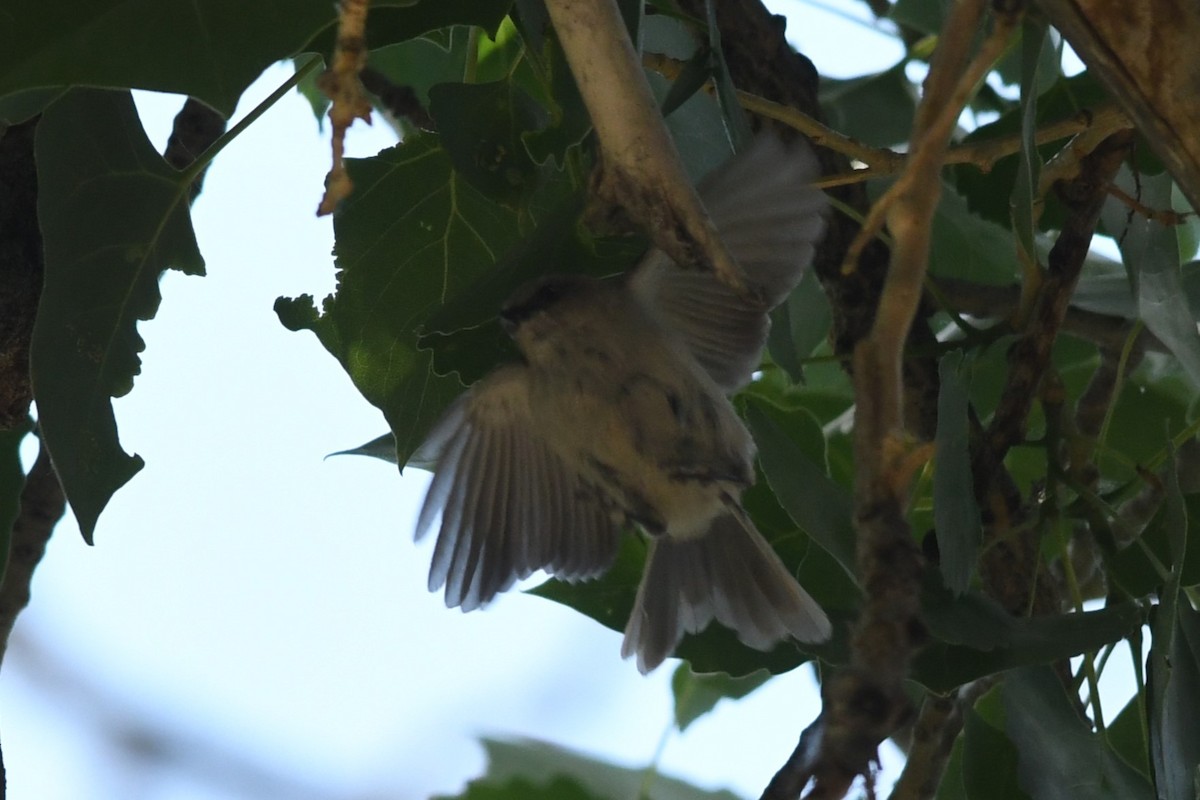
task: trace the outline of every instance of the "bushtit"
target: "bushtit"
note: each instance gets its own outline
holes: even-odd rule
[[[740,507],[740,493],[753,483],[755,445],[726,396],[748,383],[759,364],[769,325],[768,314],[796,285],[824,228],[825,198],[809,184],[817,175],[816,159],[805,145],[786,147],[772,136],[761,136],[746,150],[708,176],[698,190],[726,247],[741,266],[754,296],[740,296],[708,272],[681,269],[659,250],[651,251],[633,271],[607,281],[579,275],[552,275],[523,286],[506,303],[499,317],[522,354],[522,363],[501,366],[463,393],[433,430],[421,453],[436,460],[436,471],[418,518],[416,535],[419,540],[442,513],[429,579],[431,592],[445,586],[446,605],[473,610],[539,569],[566,580],[591,579],[607,570],[615,558],[622,525],[637,524],[648,536],[647,563],[621,649],[624,657],[637,653],[639,670],[649,672],[671,654],[685,632],[700,632],[714,617],[752,647],[765,650],[789,635],[807,642],[827,639],[831,629],[827,617],[789,572]]]

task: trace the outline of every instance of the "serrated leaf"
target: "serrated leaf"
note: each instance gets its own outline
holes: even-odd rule
[[[1080,719],[1052,668],[1041,665],[1016,670],[1008,674],[1003,685],[1003,702],[1008,737],[1018,750],[1018,778],[1021,786],[1033,800],[1077,800],[1082,797],[1097,800],[1150,800],[1156,795],[1148,782],[1109,748],[1102,738],[1093,733]]]
[[[940,558],[940,568],[947,587],[957,594],[963,593],[970,585],[982,539],[980,511],[975,499],[969,449],[968,396],[962,375],[962,352],[953,351],[942,358],[939,364],[940,385],[935,441],[937,455],[933,480],[934,520]]]
[[[501,783],[517,778],[522,778],[536,784],[548,783],[558,776],[565,776],[591,794],[603,798],[632,798],[646,796],[659,800],[738,800],[731,792],[704,790],[668,776],[649,774],[645,768],[630,768],[618,766],[556,745],[527,739],[508,740],[484,739],[483,743],[488,759],[487,783]]]
[[[73,89],[47,109],[38,125],[36,147],[39,182],[38,212],[45,245],[45,282],[31,344],[31,370],[41,433],[85,539],[91,542],[97,518],[113,493],[143,466],[140,457],[127,455],[119,445],[111,398],[127,394],[140,367],[139,353],[145,347],[135,325],[154,316],[161,299],[157,282],[167,267],[200,276],[204,266],[189,219],[187,181],[157,154],[145,136],[129,93]]]
[[[848,491],[828,477],[821,463],[805,451],[793,433],[785,430],[772,416],[768,407],[760,400],[750,397],[747,405],[746,420],[759,448],[759,457],[768,481],[776,496],[798,526],[834,557],[850,577],[855,574],[855,538],[853,526],[853,501]],[[798,432],[807,429],[809,441],[824,441],[820,426],[805,412],[801,411],[791,416]]]
[[[456,378],[434,374],[431,352],[418,349],[418,334],[433,312],[455,294],[467,289],[518,241],[517,213],[489,201],[455,171],[435,136],[417,136],[372,158],[348,161],[348,170],[357,188],[335,216],[335,253],[340,270],[336,294],[324,302],[322,314],[317,315],[309,298],[276,301],[276,310],[284,324],[293,329],[310,329],[342,364],[364,397],[382,410],[396,437],[398,459],[406,461],[447,405],[464,388]]]
[[[694,721],[710,711],[723,699],[739,699],[751,693],[767,681],[772,675],[766,670],[757,671],[745,676],[735,677],[725,673],[695,673],[688,662],[681,662],[673,674],[671,683],[675,704],[674,710],[676,726],[681,733]]]
[[[1190,310],[1183,287],[1178,246],[1173,229],[1135,212],[1111,196],[1106,202],[1101,215],[1105,228],[1116,238],[1127,268],[1136,278],[1139,317],[1180,362],[1194,384],[1200,385],[1200,336]],[[1115,183],[1149,208],[1168,209],[1171,202],[1171,178],[1166,174],[1151,177],[1143,176],[1136,181],[1124,166]]]

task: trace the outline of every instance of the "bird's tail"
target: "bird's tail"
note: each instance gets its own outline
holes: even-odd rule
[[[801,641],[811,642],[827,640],[831,632],[830,621],[814,600],[803,590],[753,524],[739,510],[726,513],[715,519],[706,535],[677,540],[663,534],[651,539],[645,570],[624,638],[622,657],[637,654],[639,670],[644,673],[654,669],[674,650],[685,632],[700,632],[714,618],[737,633],[741,642],[764,651],[789,635]]]

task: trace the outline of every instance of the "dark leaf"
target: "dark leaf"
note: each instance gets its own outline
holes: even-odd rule
[[[915,109],[914,90],[905,73],[905,61],[881,73],[844,80],[821,77],[820,102],[829,126],[838,131],[873,146],[882,147],[893,146],[906,142],[911,133]]]
[[[1045,663],[1096,650],[1109,643],[1119,641],[1144,622],[1144,611],[1135,603],[1126,603],[1091,612],[1042,616],[1031,618],[1013,618],[993,601],[976,594],[968,593],[956,598],[946,589],[928,580],[922,602],[924,618],[934,640],[922,650],[914,661],[912,678],[932,691],[945,692],[978,678],[1018,666]]]
[[[522,777],[515,777],[498,784],[487,783],[482,780],[471,781],[463,792],[452,797],[443,795],[438,796],[433,800],[604,800],[604,798],[588,792],[573,780],[562,776],[554,776],[546,782],[536,784]]]
[[[1150,729],[1150,752],[1160,797],[1169,800],[1192,800],[1195,796],[1200,760],[1200,728],[1196,723],[1196,709],[1200,707],[1200,614],[1186,601],[1178,603],[1173,616],[1161,605],[1153,625],[1153,645],[1148,676]]]
[[[340,455],[355,455],[373,457],[394,464],[398,463],[396,453],[395,438],[390,431],[378,437],[357,447],[332,453],[328,457]]]
[[[143,467],[142,459],[124,453],[119,443],[111,399],[128,393],[140,368],[141,339],[135,324],[153,318],[161,299],[157,281],[168,267],[193,275],[203,274],[204,263],[197,247],[188,212],[188,180],[164,162],[146,139],[129,93],[73,89],[47,109],[38,126],[36,149],[39,180],[38,212],[45,244],[45,281],[31,345],[31,371],[43,439],[86,540],[90,542],[98,516],[115,491]]]
[[[1136,278],[1139,316],[1149,330],[1157,336],[1180,362],[1194,384],[1200,384],[1200,336],[1188,305],[1183,286],[1178,245],[1174,231],[1169,227],[1136,213],[1111,196],[1103,207],[1102,220],[1106,229],[1117,239],[1126,267]],[[1124,167],[1115,183],[1150,208],[1169,209],[1171,204],[1171,179],[1167,174],[1151,177],[1143,176],[1136,181]]]
[[[535,167],[522,142],[523,134],[543,127],[544,120],[539,106],[511,81],[501,81],[492,83],[442,83],[430,89],[430,112],[436,121],[442,142],[456,171],[486,195],[497,200],[512,200],[531,190]]]
[[[1018,169],[1012,193],[1012,222],[1018,245],[1022,249],[1024,261],[1031,265],[1037,262],[1035,239],[1037,225],[1039,194],[1039,178],[1042,161],[1036,145],[1037,101],[1042,89],[1039,73],[1048,32],[1047,23],[1042,19],[1025,18],[1021,25],[1020,70],[1021,147],[1018,157]]]
[[[772,326],[769,334],[768,349],[772,359],[787,371],[792,381],[800,381],[803,377],[802,360],[811,356],[816,348],[827,340],[832,319],[832,314],[828,300],[814,272],[810,270],[805,273],[799,284],[784,302],[772,314]]]
[[[545,785],[559,778],[566,778],[589,795],[601,798],[632,798],[646,796],[659,800],[737,800],[736,796],[728,792],[703,790],[670,777],[648,773],[647,769],[622,767],[551,744],[526,739],[507,741],[483,739],[488,759],[488,774],[478,782],[485,784],[505,783],[514,779],[523,779],[534,785]]]
[[[338,358],[366,399],[382,410],[396,436],[398,457],[404,462],[463,385],[455,378],[437,376],[433,370],[431,353],[417,349],[418,333],[432,313],[453,295],[470,287],[518,238],[517,213],[491,203],[452,169],[448,158],[433,136],[418,136],[373,158],[347,162],[357,189],[335,216],[336,254],[340,270],[336,296],[327,299],[319,316],[309,297],[276,301],[276,311],[287,328],[313,330],[327,349]]]
[[[801,529],[838,560],[848,575],[855,575],[855,539],[853,527],[853,503],[849,492],[830,478],[824,470],[824,439],[820,426],[804,410],[786,415],[773,413],[769,405],[751,396],[747,404],[746,418],[759,449],[759,457],[768,482],[782,505]]]
[[[975,499],[969,451],[968,398],[962,375],[962,353],[953,351],[942,358],[939,365],[940,390],[938,399],[937,426],[935,439],[937,456],[933,480],[934,520],[940,558],[940,567],[946,586],[958,595],[967,590],[974,571],[982,536],[980,512]]]
[[[1112,749],[1128,764],[1149,780],[1151,776],[1149,757],[1149,744],[1145,736],[1144,721],[1147,716],[1147,694],[1143,691],[1140,695],[1133,697],[1126,706],[1108,725],[1106,729],[1107,740]]]
[[[688,662],[681,662],[672,676],[672,690],[675,701],[675,723],[681,733],[695,720],[711,711],[722,699],[740,699],[757,689],[771,677],[770,673],[764,670],[740,677],[734,677],[724,673],[695,673]]]
[[[1007,735],[1019,752],[1018,777],[1021,786],[1033,800],[1077,800],[1081,798],[1100,800],[1150,800],[1156,795],[1148,782],[1122,760],[1080,719],[1053,670],[1047,666],[1033,666],[1013,671],[1006,676],[1002,691]]]
[[[1005,715],[1001,697],[1002,687],[996,687],[983,696],[966,714],[963,735],[963,780],[968,800],[1021,800],[1029,796],[1020,789],[1017,780],[1018,752],[1005,733]]]

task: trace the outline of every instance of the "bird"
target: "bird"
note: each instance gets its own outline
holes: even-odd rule
[[[819,172],[815,155],[803,141],[786,145],[772,134],[760,134],[742,151],[708,174],[696,188],[721,239],[744,273],[748,291],[733,290],[709,271],[683,268],[654,248],[630,271],[605,279],[569,273],[547,275],[518,288],[500,308],[500,322],[520,352],[520,361],[499,366],[453,401],[417,452],[436,466],[418,517],[414,536],[419,542],[441,518],[427,582],[430,591],[444,590],[446,606],[474,610],[540,569],[566,582],[596,578],[614,563],[623,530],[633,527],[648,540],[646,563],[620,652],[647,674],[671,655],[685,634],[702,631],[714,618],[750,646],[765,651],[789,636],[804,642],[822,642],[832,634],[829,619],[765,540],[740,504],[741,493],[754,482],[755,444],[729,400],[758,370],[770,323],[768,315],[797,285],[827,224],[827,200],[812,184]]]

